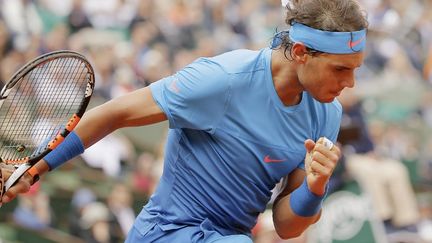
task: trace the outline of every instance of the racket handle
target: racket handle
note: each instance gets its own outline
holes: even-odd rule
[[[1,195],[0,196],[2,197],[9,189],[12,186],[17,182],[26,171],[32,167],[30,164],[29,164],[26,163],[21,165],[14,171],[6,182],[3,189],[4,189]],[[2,206],[1,198],[0,199],[0,209]]]
[[[14,171],[6,182],[5,184],[5,188],[4,193],[6,193],[9,189],[11,187],[19,180],[26,171],[32,167],[32,165],[26,163],[21,165]]]

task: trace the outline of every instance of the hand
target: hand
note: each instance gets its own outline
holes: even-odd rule
[[[329,149],[327,142],[325,137],[320,137],[316,143],[310,139],[305,141],[306,154],[305,161],[306,177],[309,190],[315,194],[320,196],[324,194],[326,189],[326,186],[339,160],[341,155],[341,151],[338,147],[333,145]]]
[[[7,192],[3,192],[3,195],[0,195],[1,199],[0,204],[7,203],[11,201],[20,193],[24,193],[29,191],[33,179],[31,177],[28,173],[25,173]],[[15,167],[11,165],[8,165],[4,163],[0,163],[0,173],[2,173],[3,181],[4,182],[2,186],[4,186],[4,184],[10,176],[15,170]]]

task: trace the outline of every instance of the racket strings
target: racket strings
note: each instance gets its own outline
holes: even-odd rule
[[[2,136],[3,143],[8,142],[8,144],[2,146],[10,151],[14,150],[12,149],[20,150],[19,144],[26,143],[21,138],[25,129],[29,129],[31,120],[31,114],[27,108],[31,105],[29,99],[21,99],[20,96],[24,96],[24,97],[29,95],[30,87],[28,82],[24,81],[22,83],[21,81],[17,90],[12,90],[8,97],[11,97],[11,99],[7,99],[2,107],[6,107],[2,110],[0,119],[4,125],[1,126]],[[20,105],[11,103],[10,101],[20,99],[22,102]],[[15,130],[14,126],[19,125],[22,129],[20,130]],[[10,131],[9,133],[3,134],[3,131]],[[14,142],[11,141],[11,138],[16,138]],[[18,90],[21,92],[16,92]],[[2,155],[3,158],[3,152]]]
[[[59,58],[38,66],[24,76],[17,87],[14,87],[0,109],[0,137],[1,141],[0,152],[0,157],[7,160],[13,160],[31,155],[37,151],[41,144],[46,144],[61,130],[62,130],[74,113],[76,113],[80,107],[85,93],[89,76],[89,70],[85,63],[75,58],[67,57],[65,58]]]
[[[69,87],[61,84],[55,85],[47,85],[45,89],[41,89],[40,96],[47,98],[50,94],[53,101],[58,107],[58,109],[52,111],[50,106],[44,106],[40,107],[40,113],[49,115],[46,116],[50,116],[54,124],[58,124],[65,121],[63,120],[57,120],[58,118],[63,119],[62,112],[64,112],[67,114],[73,114],[72,110],[73,108],[75,112],[80,103],[72,102],[69,100],[72,98],[76,99],[78,97],[73,93],[77,93],[75,90],[79,82],[71,82],[75,85]],[[55,68],[48,78],[48,81],[57,79],[62,80],[80,80],[75,77],[68,77],[78,72],[78,65],[68,65],[66,62],[66,65],[54,63],[53,66]],[[69,76],[67,76],[57,70],[60,67],[64,67],[71,68],[71,72],[67,73]],[[45,127],[51,128],[50,124],[45,124]],[[48,114],[53,111],[58,111],[51,115]],[[58,62],[63,61],[58,59],[53,62]],[[71,61],[76,60],[71,58],[70,58]]]

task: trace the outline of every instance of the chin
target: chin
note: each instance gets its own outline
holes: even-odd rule
[[[321,95],[313,96],[314,99],[322,103],[329,103],[333,102],[336,98],[338,96],[332,95],[328,95],[328,94],[326,95]]]
[[[320,100],[321,103],[330,103],[334,101],[335,99],[335,97],[331,98]]]
[[[318,99],[319,102],[324,103],[330,103],[332,102],[337,98],[333,96],[331,97],[329,97]]]

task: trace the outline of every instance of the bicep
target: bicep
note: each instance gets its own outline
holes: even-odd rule
[[[153,99],[150,89],[146,87],[135,91],[121,97],[116,98],[92,109],[85,113],[75,130],[81,139],[86,148],[90,146],[108,134],[119,128],[131,126],[138,126],[150,124],[166,120],[166,116],[165,115]]]
[[[165,114],[153,98],[152,92],[149,86],[141,89],[137,90],[126,95],[115,99],[111,101],[106,104],[112,112],[116,117],[118,122],[116,125],[117,128],[124,127],[137,126],[141,126],[155,123],[163,121],[167,119]]]

